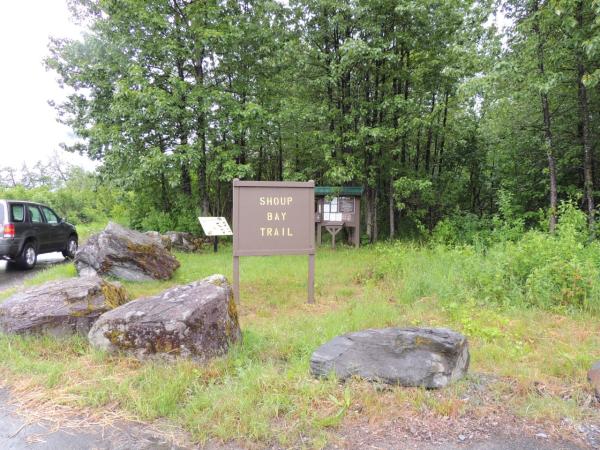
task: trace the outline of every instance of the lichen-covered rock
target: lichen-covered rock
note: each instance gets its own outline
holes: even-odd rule
[[[144,234],[152,239],[157,243],[161,245],[170,251],[171,249],[171,240],[166,236],[160,234],[159,232],[155,231],[148,231],[144,233]]]
[[[180,264],[166,249],[152,238],[134,230],[130,230],[111,222],[103,231],[90,237],[85,245],[78,250],[75,257],[75,265],[81,277],[96,274],[103,276],[108,275],[131,281],[141,281],[155,279],[165,280],[170,278]]]
[[[76,278],[54,281],[17,293],[0,304],[0,332],[14,334],[48,334],[59,336],[79,333],[85,335],[100,315],[111,309],[119,306],[127,301],[126,291],[117,283],[110,283],[96,276]]]
[[[368,380],[407,386],[422,386],[428,388],[440,388],[464,376],[468,370],[469,360],[468,342],[465,336],[447,329],[415,328],[388,328],[384,329],[370,329],[339,336],[318,348],[311,357],[310,365],[313,375],[323,377],[332,373],[338,378],[343,380],[355,375]]]
[[[164,235],[156,231],[146,231],[144,234],[163,246],[168,250],[175,250],[185,252],[193,252],[200,251],[205,242],[203,238],[194,235],[188,232],[167,231]]]
[[[199,360],[203,360],[225,353],[231,344],[242,338],[232,291],[225,277],[221,275],[214,275],[207,278],[187,285],[179,286],[169,289],[156,296],[134,300],[101,316],[91,329],[88,336],[91,346],[111,353],[124,352],[140,358],[164,358],[183,357]]]
[[[191,233],[185,232],[168,231],[161,237],[167,239],[170,243],[170,248],[180,251],[187,252],[193,252],[201,250],[203,239],[195,236]]]

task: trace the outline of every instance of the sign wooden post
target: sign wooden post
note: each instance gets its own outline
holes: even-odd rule
[[[233,182],[233,289],[235,301],[239,304],[239,256],[261,256],[281,254],[295,255],[300,254],[308,254],[308,303],[314,303],[315,234],[314,221],[314,181],[304,182],[275,182],[241,181],[236,178]]]

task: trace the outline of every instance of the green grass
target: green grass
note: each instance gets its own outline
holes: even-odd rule
[[[106,227],[107,223],[105,222],[91,222],[93,223],[80,224],[76,225],[76,229],[78,234],[80,243],[85,242],[91,235],[99,232]]]
[[[67,339],[0,337],[0,374],[22,392],[41,389],[49,399],[78,406],[117,408],[144,420],[164,418],[191,432],[195,440],[220,439],[291,446],[308,437],[310,446],[321,447],[331,438],[329,431],[358,415],[393,418],[407,411],[429,411],[440,416],[485,415],[490,406],[533,419],[559,420],[565,416],[575,420],[592,417],[598,420],[598,412],[584,403],[591,392],[585,381],[586,371],[594,360],[600,359],[600,328],[597,317],[575,310],[552,312],[516,302],[501,301],[481,293],[494,292],[492,263],[483,255],[467,249],[430,248],[401,244],[358,249],[319,250],[316,260],[316,305],[306,304],[307,258],[302,256],[250,257],[241,258],[241,296],[240,317],[244,343],[233,348],[227,356],[199,366],[185,360],[172,364],[113,357],[90,349],[84,338]],[[316,347],[339,334],[370,327],[407,326],[448,326],[469,336],[473,376],[440,392],[398,388],[382,391],[366,382],[354,381],[342,385],[332,380],[314,380],[309,373],[309,357]],[[189,282],[217,272],[230,277],[232,265],[230,248],[224,248],[217,254],[176,254],[183,265],[168,282],[123,283],[133,297],[151,295],[173,285]],[[76,274],[70,265],[52,268],[27,281],[29,285]],[[492,374],[484,403],[467,393],[479,374]]]

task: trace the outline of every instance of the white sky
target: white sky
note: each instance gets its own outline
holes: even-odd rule
[[[49,54],[47,45],[49,36],[77,38],[80,34],[80,29],[71,21],[65,0],[35,0],[27,2],[2,0],[0,4],[0,77],[0,167],[9,166],[20,168],[25,162],[30,166],[39,160],[47,160],[55,151],[59,151],[61,157],[70,163],[82,165],[87,168],[93,168],[94,164],[85,158],[60,150],[59,143],[69,141],[69,128],[57,123],[55,111],[47,104],[48,100],[61,100],[66,95],[58,86],[55,73],[45,71],[42,59]]]

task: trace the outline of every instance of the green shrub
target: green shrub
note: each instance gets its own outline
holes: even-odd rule
[[[428,247],[410,246],[400,244],[377,247],[379,256],[377,264],[367,270],[371,278],[396,282],[403,298],[408,301],[431,296],[450,302],[476,300],[480,302],[490,302],[508,306],[535,306],[553,310],[582,310],[600,314],[600,243],[589,240],[585,214],[569,201],[560,205],[559,224],[555,234],[534,230],[523,233],[523,223],[506,214],[495,219],[496,225],[484,240],[484,232],[468,220],[443,220],[435,231],[433,241]],[[459,244],[465,236],[471,241],[471,245]]]

